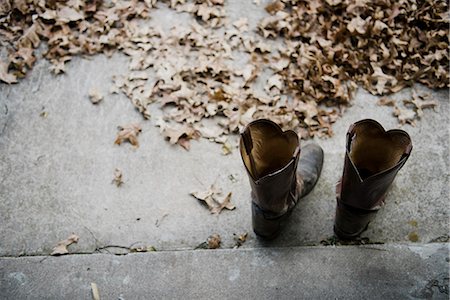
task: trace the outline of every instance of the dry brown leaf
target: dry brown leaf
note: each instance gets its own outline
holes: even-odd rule
[[[279,11],[284,9],[285,6],[283,2],[279,0],[277,0],[268,4],[265,8],[265,9],[268,13],[273,15],[274,14]]]
[[[188,125],[187,124],[183,125],[172,126],[164,123],[161,127],[161,131],[164,137],[168,139],[170,144],[177,144],[183,147],[184,149],[189,150],[190,148],[190,139],[199,139],[200,135],[199,131]]]
[[[407,123],[413,126],[415,126],[415,122],[417,115],[413,110],[408,109],[404,109],[400,108],[397,106],[395,106],[394,109],[394,115],[398,118],[399,122],[403,125]]]
[[[351,34],[356,32],[360,34],[364,34],[366,31],[366,21],[359,16],[358,16],[354,18],[348,23],[347,28]]]
[[[220,247],[221,242],[221,238],[219,234],[212,234],[212,235],[208,237],[207,242],[207,248],[210,249],[216,249]]]
[[[117,168],[116,168],[114,172],[114,178],[112,182],[118,187],[119,187],[124,183],[123,180],[123,175],[121,170]]]
[[[211,210],[210,208],[211,213],[216,214],[220,214],[221,211],[225,208],[229,210],[232,210],[236,208],[234,204],[231,203],[231,200],[232,192],[229,192],[227,195],[220,203],[216,201],[219,205],[214,207]]]
[[[79,236],[75,234],[71,234],[68,238],[59,242],[58,243],[53,249],[52,253],[50,254],[53,256],[57,256],[67,254],[69,253],[67,247],[73,243],[77,243],[79,239]]]
[[[89,91],[89,95],[88,93],[91,102],[94,104],[98,104],[99,102],[103,100],[103,95],[96,89],[98,88],[92,87]]]
[[[231,199],[232,193],[228,193],[226,197],[220,202],[217,200],[218,196],[222,193],[221,189],[216,186],[217,185],[212,184],[207,190],[203,191],[196,191],[189,193],[194,197],[199,200],[205,202],[209,209],[212,214],[218,215],[225,208],[229,210],[235,209],[235,206],[231,203]]]
[[[116,138],[115,143],[119,145],[123,142],[128,140],[130,144],[137,148],[139,144],[137,136],[141,133],[142,129],[140,125],[135,123],[133,124],[129,124],[124,126],[120,126],[118,127],[119,131]]]
[[[243,245],[247,239],[248,235],[248,233],[246,232],[244,233],[239,235],[235,235],[234,233],[235,245],[233,248],[236,249]]]
[[[232,153],[232,148],[233,148],[231,144],[228,142],[224,142],[222,145],[222,154],[224,155],[228,155]]]
[[[209,188],[208,190],[202,191],[194,191],[189,194],[191,195],[197,199],[205,202],[212,214],[212,210],[217,206],[217,202],[214,200],[214,196],[218,194],[221,194],[222,190],[215,185],[213,183]]]
[[[64,23],[73,22],[71,21],[76,21],[80,20],[84,18],[83,14],[76,10],[70,7],[65,6],[61,8],[56,15],[57,17],[57,21]]]
[[[4,82],[9,84],[18,82],[17,81],[17,77],[15,75],[8,73],[8,64],[5,63],[0,60],[0,80]]]
[[[396,101],[394,99],[385,97],[383,97],[378,100],[377,105],[382,106],[395,106]]]

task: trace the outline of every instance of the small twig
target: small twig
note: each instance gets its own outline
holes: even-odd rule
[[[98,288],[97,284],[92,282],[91,285],[92,294],[93,300],[100,300],[100,297]]]
[[[161,218],[156,220],[155,225],[157,227],[159,227],[164,219],[169,215],[168,213],[164,213],[162,217]]]

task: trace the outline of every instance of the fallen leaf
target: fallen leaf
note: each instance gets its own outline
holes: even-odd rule
[[[248,236],[248,233],[246,232],[244,233],[239,235],[235,235],[234,233],[235,247],[234,245],[233,249],[237,249],[238,248],[244,244]]]
[[[366,31],[366,21],[359,16],[358,16],[354,18],[348,23],[347,28],[351,34],[356,32],[360,34],[364,34]]]
[[[70,7],[65,6],[61,8],[56,15],[59,22],[66,23],[80,20],[84,18],[83,14],[82,14],[78,11]]]
[[[139,148],[139,143],[137,137],[141,132],[142,130],[141,126],[138,124],[129,124],[127,125],[118,127],[119,131],[116,138],[115,143],[119,145],[123,142],[128,140],[130,144],[137,148],[138,146]]]
[[[119,187],[124,183],[123,180],[123,175],[121,170],[116,168],[114,174],[114,178],[112,182],[118,187]]]
[[[75,234],[72,234],[66,239],[59,242],[58,243],[53,249],[52,253],[49,255],[55,256],[67,254],[69,253],[67,247],[73,243],[77,243],[79,239],[79,236]]]
[[[232,145],[228,142],[226,142],[222,144],[222,154],[224,155],[228,155],[232,153]]]
[[[394,115],[398,118],[399,122],[403,125],[407,123],[411,124],[409,125],[415,126],[416,114],[416,112],[412,111],[413,110],[398,108],[400,107],[396,106],[394,108]]]
[[[218,206],[214,206],[211,210],[211,213],[216,214],[218,214],[225,208],[229,210],[232,210],[236,208],[235,205],[231,203],[231,200],[232,192],[229,192],[225,198],[223,199],[221,203],[219,203],[216,201],[219,205]]]
[[[395,104],[395,100],[391,98],[383,97],[378,100],[377,105],[382,106],[394,106]]]
[[[207,245],[208,249],[216,249],[220,247],[221,242],[221,238],[219,234],[212,234],[212,235],[208,237],[207,241]]]
[[[209,209],[212,214],[218,215],[225,208],[229,210],[235,209],[235,206],[231,202],[231,198],[232,194],[230,191],[227,195],[221,202],[217,200],[218,196],[222,193],[221,189],[216,186],[217,185],[212,184],[208,190],[191,192],[190,195],[201,201],[205,202]]]
[[[102,99],[103,101],[103,95],[94,87],[92,87],[89,91],[89,95],[88,93],[91,102],[94,104],[98,104]]]
[[[217,185],[212,184],[209,188],[209,189],[202,191],[195,191],[190,193],[190,195],[191,195],[197,199],[205,202],[212,214],[212,210],[217,206],[217,202],[215,201],[213,197],[218,194],[221,194],[221,189],[216,186]]]
[[[17,81],[17,77],[15,75],[8,73],[8,64],[7,64],[0,60],[0,80],[4,82],[9,84],[18,82]]]
[[[279,0],[277,0],[268,4],[265,8],[265,9],[269,14],[273,14],[272,15],[281,10],[284,9],[285,6],[283,2]]]

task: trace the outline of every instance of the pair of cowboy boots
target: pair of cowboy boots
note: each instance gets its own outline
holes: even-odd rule
[[[323,162],[323,150],[316,144],[309,144],[301,149],[298,135],[290,130],[284,132],[278,125],[269,120],[262,119],[251,122],[241,135],[240,146],[241,155],[250,180],[252,200],[252,217],[254,233],[263,238],[272,239],[278,235],[287,219],[300,199],[308,194],[314,187],[321,173]],[[377,121],[366,119],[351,125],[347,133],[346,148],[343,175],[337,186],[337,202],[334,232],[341,239],[355,239],[365,230],[383,204],[386,193],[393,180],[408,158],[412,149],[411,139],[407,133],[401,130],[385,130]]]

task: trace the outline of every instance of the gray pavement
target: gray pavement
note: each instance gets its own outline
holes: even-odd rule
[[[383,246],[311,247],[332,236],[335,204],[335,185],[342,171],[346,130],[352,122],[365,118],[375,118],[388,129],[400,127],[390,108],[376,105],[378,98],[359,88],[352,105],[333,127],[333,138],[316,140],[325,150],[325,159],[323,173],[314,191],[299,203],[282,235],[271,243],[258,240],[251,230],[250,188],[236,147],[229,156],[221,155],[221,146],[204,140],[193,142],[190,152],[164,141],[155,124],[160,109],[151,107],[152,119],[146,122],[124,95],[110,95],[111,77],[126,72],[126,56],[115,55],[111,58],[97,56],[87,59],[76,58],[68,65],[66,75],[54,76],[48,72],[49,63],[42,61],[17,85],[0,85],[0,257],[0,298],[19,299],[28,298],[89,299],[89,282],[96,282],[107,299],[117,299],[122,294],[125,299],[169,297],[209,298],[215,295],[219,298],[291,298],[295,296],[333,298],[424,298],[448,296],[429,284],[446,276],[448,289],[448,244],[437,244],[432,242],[449,242],[449,90],[431,90],[419,85],[415,87],[420,93],[429,92],[439,103],[437,111],[427,110],[415,127],[407,125],[401,127],[411,135],[414,148],[410,158],[395,180],[385,205],[364,235],[372,242],[388,244]],[[214,182],[226,193],[232,190],[235,209],[215,216],[189,194],[193,190],[204,189]],[[129,144],[114,145],[117,126],[138,121],[144,130],[139,137],[140,147],[134,150]],[[80,254],[64,257],[47,257],[57,242],[68,237],[73,232],[80,236],[79,242],[69,247],[71,252]],[[213,233],[221,234],[223,250],[191,251]],[[123,253],[123,248],[133,245],[155,246],[158,252],[117,257],[107,253]],[[88,90],[95,85],[107,97],[98,106],[88,100]],[[235,243],[232,235],[249,232],[249,238],[240,249],[231,249]],[[118,189],[112,182],[115,168],[122,169],[125,183]],[[409,99],[411,90],[407,89],[391,97],[398,99]],[[237,18],[247,10],[237,10],[236,4],[228,8]],[[258,19],[249,14],[251,23]],[[411,236],[417,236],[417,243],[413,243]]]
[[[1,258],[0,263],[4,272],[0,276],[0,293],[3,299],[91,299],[91,282],[97,284],[101,299],[308,299],[448,299],[448,244],[430,244],[423,246],[393,245],[387,246],[369,245],[357,247],[325,247],[269,248],[234,250],[215,250],[169,251],[119,256],[101,254],[52,257]]]

